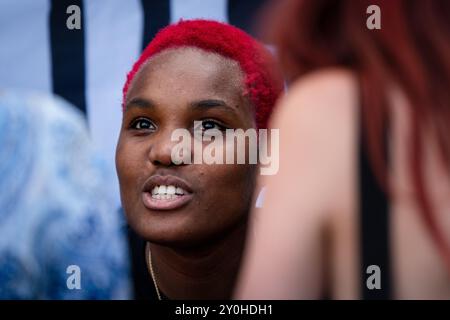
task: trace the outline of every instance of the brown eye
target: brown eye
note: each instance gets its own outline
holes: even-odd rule
[[[225,126],[224,126],[218,122],[213,120],[203,120],[202,123],[202,130],[207,131],[205,130],[216,129],[222,131],[223,131],[226,129]]]
[[[130,126],[131,129],[140,130],[155,130],[156,128],[156,127],[153,123],[153,122],[148,119],[144,118],[140,118],[133,121]]]

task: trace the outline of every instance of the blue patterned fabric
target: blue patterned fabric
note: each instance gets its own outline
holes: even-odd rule
[[[115,173],[92,149],[83,115],[62,100],[33,93],[24,93],[0,91],[0,299],[127,299],[131,297],[130,269],[125,230],[125,222],[115,206],[113,190]],[[80,289],[69,289],[72,275],[68,266],[79,266]]]

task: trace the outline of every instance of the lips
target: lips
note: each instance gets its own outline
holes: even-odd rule
[[[188,183],[184,180],[175,176],[167,175],[162,176],[160,175],[154,175],[147,180],[143,188],[142,197],[143,204],[147,209],[154,210],[175,210],[184,206],[189,202],[190,202],[193,196],[192,189]]]

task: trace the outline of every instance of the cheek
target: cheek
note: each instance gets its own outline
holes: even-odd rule
[[[138,148],[134,147],[131,142],[123,142],[120,140],[117,147],[116,154],[116,168],[119,181],[121,189],[126,190],[132,189],[132,185],[136,182],[140,174],[139,169],[143,167],[139,162],[141,158]]]
[[[125,144],[123,143],[121,139],[120,139],[116,149],[116,158],[115,156],[116,169],[119,180],[119,183],[122,184],[124,180],[124,176],[126,172],[126,168],[125,163],[126,165],[127,152]]]
[[[217,203],[219,207],[223,205],[235,207],[235,206],[246,205],[251,199],[253,192],[255,181],[254,166],[250,165],[225,165],[216,165],[210,166],[205,171],[203,177],[205,177],[209,180],[204,182],[205,188],[210,199],[209,200]]]

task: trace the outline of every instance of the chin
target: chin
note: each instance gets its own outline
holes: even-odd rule
[[[210,230],[196,230],[191,233],[187,233],[185,228],[165,230],[163,228],[156,230],[153,227],[152,230],[143,230],[143,232],[138,234],[143,238],[152,243],[168,247],[174,248],[185,249],[199,247],[208,246],[214,243],[221,236],[217,236],[223,233],[215,233],[211,234]]]
[[[172,248],[178,248],[183,249],[195,247],[206,244],[204,239],[193,239],[192,237],[174,236],[160,236],[153,234],[146,234],[143,238],[152,243]]]
[[[197,245],[203,241],[205,241],[205,238],[201,236],[201,232],[195,231],[188,233],[185,231],[192,228],[185,226],[174,227],[173,224],[168,221],[162,223],[162,220],[156,221],[147,217],[146,221],[138,220],[134,223],[130,223],[130,225],[137,234],[146,241],[160,245],[171,247],[187,247]]]

